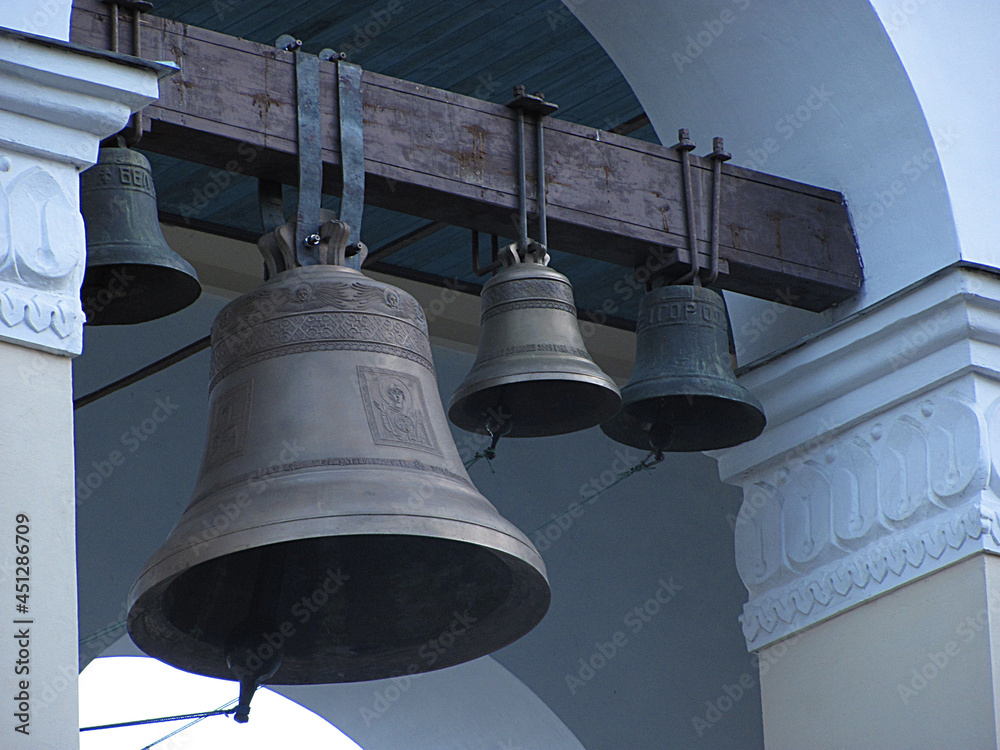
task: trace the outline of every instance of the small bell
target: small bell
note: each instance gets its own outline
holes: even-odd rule
[[[641,304],[637,321],[636,356],[632,377],[622,391],[622,408],[615,417],[602,425],[602,430],[615,441],[644,450],[667,451],[704,451],[734,446],[757,437],[765,427],[763,408],[753,394],[737,382],[730,364],[728,322],[722,297],[719,293],[701,286],[674,285],[658,287],[647,293]]]
[[[621,403],[617,385],[594,363],[586,349],[579,329],[572,287],[566,276],[546,266],[548,259],[544,246],[532,242],[523,262],[516,248],[507,248],[502,258],[505,266],[483,286],[480,338],[477,356],[471,370],[450,401],[448,416],[456,426],[475,433],[519,437],[536,437],[563,434],[595,426],[615,413]]]
[[[194,268],[168,246],[160,229],[155,191],[149,162],[141,153],[125,147],[100,149],[98,163],[81,174],[80,205],[86,226],[87,246],[87,265],[81,293],[81,298],[88,325],[126,325],[149,321],[174,313],[192,304],[200,296],[201,288]]]

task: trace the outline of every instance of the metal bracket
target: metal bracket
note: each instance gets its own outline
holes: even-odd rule
[[[724,150],[722,137],[713,138],[713,151],[705,157],[713,162],[713,183],[710,236],[710,264],[708,269],[701,269],[697,243],[697,228],[695,222],[695,204],[689,153],[696,147],[687,129],[679,129],[679,141],[673,148],[680,153],[689,251],[690,270],[679,278],[671,280],[663,275],[649,279],[646,285],[648,289],[666,284],[691,284],[709,286],[716,282],[719,272],[719,233],[721,198],[721,164],[731,158],[731,154]],[[702,273],[707,270],[707,274],[703,278]]]

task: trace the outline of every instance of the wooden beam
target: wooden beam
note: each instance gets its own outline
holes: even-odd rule
[[[503,106],[366,71],[364,75],[366,202],[427,219],[505,236],[516,236],[517,192],[513,114]],[[174,61],[182,72],[161,82],[160,100],[146,110],[148,129],[141,148],[201,164],[292,184],[297,181],[293,54],[253,42],[147,15],[142,22],[142,49],[146,58]],[[655,252],[680,270],[689,260],[679,157],[672,149],[550,118],[546,120],[549,243],[553,248],[630,267],[639,266]],[[862,283],[860,260],[843,197],[838,193],[725,164],[723,168],[719,286],[766,299],[784,299],[803,309],[822,310],[855,294]],[[321,62],[324,192],[339,193],[334,63]],[[110,8],[100,0],[75,0],[71,36],[75,43],[104,49],[108,47]],[[692,156],[699,252],[707,265],[712,185],[710,161]],[[131,50],[130,24],[121,24],[123,50]],[[534,164],[533,138],[528,138],[528,164]],[[529,191],[535,185],[529,169]]]

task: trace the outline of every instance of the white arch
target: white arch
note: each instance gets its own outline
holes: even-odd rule
[[[322,717],[367,750],[435,750],[446,747],[462,747],[505,750],[584,750],[578,740],[534,692],[491,657],[484,657],[461,665],[408,678],[357,683],[305,686],[275,686],[271,688]],[[101,655],[142,655],[126,634]],[[234,697],[238,691],[234,682]]]
[[[968,137],[959,129],[961,144],[956,146],[954,108],[974,96],[963,87],[953,95],[939,94],[938,81],[945,74],[965,79],[946,62],[927,54],[927,38],[932,27],[939,51],[961,45],[961,34],[947,41],[938,18],[953,13],[953,5],[926,0],[927,9],[891,39],[868,0],[765,2],[750,0],[629,0],[612,3],[564,0],[623,71],[665,145],[675,143],[677,127],[689,127],[703,154],[713,135],[724,135],[735,164],[842,191],[848,199],[865,266],[865,285],[859,297],[823,317],[789,310],[761,336],[741,329],[740,322],[761,314],[764,303],[729,295],[742,362],[762,357],[799,337],[891,294],[962,258],[947,187],[962,186],[958,198],[965,201],[964,150]],[[905,59],[920,87],[916,93],[892,42],[906,34]],[[965,24],[987,3],[968,3],[962,14]],[[997,107],[995,102],[981,101],[976,118]],[[973,58],[977,65],[996,56],[981,49]],[[977,39],[996,26],[981,18]],[[949,185],[935,155],[949,167]],[[951,19],[947,25],[954,34],[960,22]],[[894,0],[877,3],[891,12]],[[924,113],[928,107],[934,112],[929,125]],[[954,59],[975,68],[969,60]]]

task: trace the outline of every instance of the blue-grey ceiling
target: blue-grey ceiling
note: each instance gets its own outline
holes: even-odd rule
[[[522,84],[560,106],[556,117],[607,131],[644,113],[620,72],[594,39],[559,0],[386,0],[376,3],[361,0],[278,2],[271,0],[161,0],[152,13],[269,45],[284,33],[302,40],[304,51],[315,52],[327,47],[344,52],[365,69],[499,103],[510,101],[513,85]],[[147,154],[152,162],[161,212],[213,223],[253,237],[261,231],[255,179],[226,174],[161,155]],[[450,226],[387,257],[387,264],[450,279],[481,283],[471,270],[469,231]],[[638,296],[623,301],[613,286],[627,274],[623,268],[553,250],[551,265],[571,277],[580,309],[598,310],[608,298],[622,303],[615,316],[633,320]],[[423,219],[369,206],[364,213],[362,239],[374,250],[428,223]],[[208,201],[196,191],[213,183],[212,174],[222,189]],[[647,124],[629,136],[656,142],[654,130]],[[286,215],[293,213],[294,190],[285,188]],[[330,197],[324,204],[335,209],[338,201]]]

